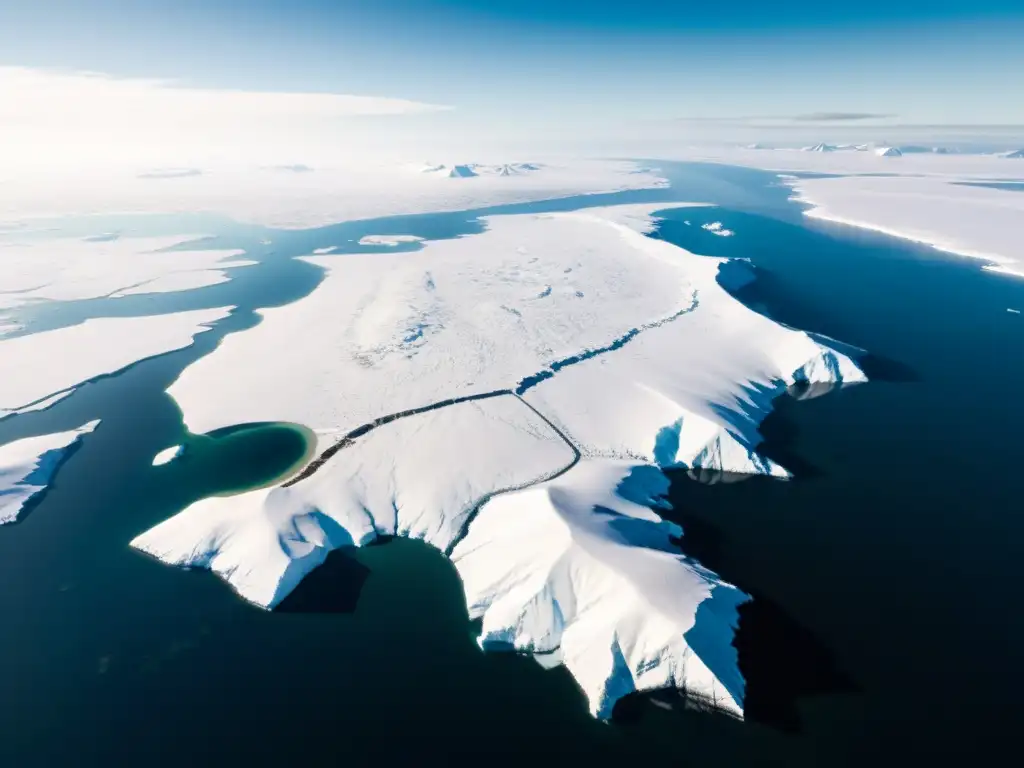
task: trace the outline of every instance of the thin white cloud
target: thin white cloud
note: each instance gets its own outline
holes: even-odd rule
[[[396,98],[323,93],[262,92],[191,87],[164,80],[123,78],[89,72],[65,72],[19,67],[0,67],[0,153],[16,158],[52,156],[54,152],[69,158],[91,153],[140,156],[188,154],[204,148],[270,147],[284,142],[337,140],[367,129],[358,127],[367,120],[441,112],[449,107]]]

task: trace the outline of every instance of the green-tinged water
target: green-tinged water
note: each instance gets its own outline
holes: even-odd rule
[[[238,425],[213,431],[204,435],[189,436],[184,442],[182,455],[168,465],[168,471],[184,474],[182,480],[197,489],[203,496],[228,495],[275,485],[286,481],[296,474],[314,455],[317,445],[316,434],[302,425],[277,423]]]

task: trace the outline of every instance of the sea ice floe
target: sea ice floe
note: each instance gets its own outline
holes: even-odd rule
[[[196,335],[207,330],[211,324],[227,316],[232,307],[226,307],[152,316],[121,318],[91,318],[77,325],[0,340],[0,369],[5,373],[0,379],[0,418],[14,412],[32,410],[44,400],[51,404],[70,393],[79,383],[118,371],[140,360],[188,346]]]
[[[734,231],[725,228],[721,222],[715,221],[716,222],[704,223],[701,228],[716,235],[726,237],[734,235]]]
[[[387,246],[394,247],[404,243],[412,243],[422,241],[423,238],[412,235],[365,235],[357,243],[362,246]]]
[[[201,236],[184,235],[172,237],[119,237],[115,239],[93,239],[65,238],[9,242],[0,265],[3,289],[0,293],[0,310],[45,300],[68,301],[146,293],[161,293],[182,291],[219,283],[229,279],[224,270],[252,265],[257,262],[233,258],[245,252],[240,250],[206,249],[199,247]],[[195,248],[183,247],[195,241]]]
[[[152,461],[152,466],[161,466],[170,462],[181,455],[183,451],[183,445],[175,445],[160,451],[155,455]]]
[[[72,430],[20,439],[0,446],[0,524],[14,522],[30,502],[35,500],[46,490],[58,469],[82,436],[93,431],[98,424],[98,419]]]

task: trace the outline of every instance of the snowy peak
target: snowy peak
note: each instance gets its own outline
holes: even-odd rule
[[[506,163],[494,164],[472,163],[464,163],[460,164],[429,164],[421,169],[423,173],[450,178],[470,178],[480,176],[499,176],[504,177],[525,175],[542,169],[542,165],[535,163]]]
[[[684,534],[678,526],[664,520],[649,507],[663,507],[669,481],[655,467],[601,460],[581,462],[560,477],[528,489],[498,496],[484,504],[465,537],[451,555],[464,584],[471,618],[481,619],[482,631],[478,641],[483,649],[557,655],[585,692],[593,716],[609,719],[617,701],[630,693],[670,687],[682,689],[716,706],[741,715],[744,686],[731,642],[737,622],[736,609],[748,596],[684,557],[672,540]]]

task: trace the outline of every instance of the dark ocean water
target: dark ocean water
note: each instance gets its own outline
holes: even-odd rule
[[[670,765],[858,765],[955,754],[979,758],[1020,720],[1019,575],[1024,409],[1024,319],[1005,310],[1024,307],[1024,281],[982,272],[977,263],[858,230],[805,221],[771,174],[728,166],[662,164],[673,189],[595,196],[486,210],[351,223],[300,232],[274,232],[211,218],[90,219],[55,223],[65,234],[213,232],[215,247],[243,247],[262,265],[235,271],[233,282],[181,294],[66,303],[21,314],[30,331],[54,328],[92,316],[146,314],[231,304],[240,308],[192,347],[140,363],[120,374],[91,383],[49,410],[0,421],[0,441],[104,420],[60,472],[55,486],[25,520],[0,529],[0,686],[5,704],[0,734],[0,766],[51,766],[268,764],[355,765],[434,761],[442,764],[590,762],[605,766],[643,758]],[[672,489],[687,548],[707,565],[757,596],[741,623],[741,657],[757,722],[737,723],[720,716],[670,710],[670,702],[631,701],[612,725],[593,722],[570,676],[526,659],[478,652],[456,574],[441,555],[420,542],[396,540],[355,553],[335,553],[274,613],[249,607],[212,575],[167,567],[127,548],[131,538],[203,496],[267,482],[292,467],[306,446],[293,430],[274,425],[192,440],[187,459],[154,469],[153,454],[186,439],[177,408],[164,391],[186,364],[211,350],[222,334],[254,323],[253,309],[295,301],[316,287],[321,271],[291,258],[332,244],[349,253],[363,234],[411,234],[438,239],[480,231],[477,215],[678,199],[716,202],[720,207],[672,212],[657,235],[700,254],[750,257],[761,278],[738,297],[780,321],[867,348],[873,383],[808,401],[784,400],[764,428],[768,453],[798,473],[795,481],[700,482],[679,474]],[[722,238],[699,228],[717,220],[737,234]]]

